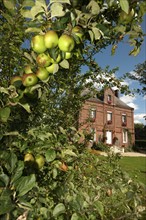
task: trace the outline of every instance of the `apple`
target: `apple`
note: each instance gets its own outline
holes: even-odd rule
[[[46,51],[47,48],[46,48],[44,40],[44,36],[42,35],[37,35],[33,37],[31,41],[31,46],[34,52],[38,53],[42,53]]]
[[[46,48],[50,48],[49,49],[56,47],[58,44],[58,35],[55,31],[51,30],[49,30],[44,36],[44,40]]]
[[[51,66],[46,67],[46,70],[50,73],[54,73],[55,69],[57,64],[54,63],[50,65]]]
[[[124,11],[121,12],[119,18],[120,23],[127,24],[132,21],[132,20],[134,16],[134,12],[135,14],[134,9],[131,9],[131,12],[130,10],[128,14]]]
[[[70,59],[72,57],[72,53],[70,52],[65,52],[65,59]]]
[[[29,73],[31,74],[24,74],[22,78],[22,81],[23,85],[27,87],[28,86],[33,86],[38,82],[38,78],[37,77],[34,73]]]
[[[44,53],[42,53],[38,55],[36,59],[37,64],[42,67],[46,67],[50,65],[51,63],[52,58],[49,56],[49,53],[48,55]]]
[[[28,65],[24,67],[24,70],[25,74],[33,73],[32,69],[30,68],[32,68],[31,65]]]
[[[68,52],[70,52],[74,49],[75,45],[75,41],[74,41],[73,37],[67,34],[62,34],[60,38],[59,37],[58,46],[61,51]]]
[[[38,155],[35,157],[35,161],[37,164],[39,169],[40,169],[44,166],[45,162],[45,159],[43,155]]]
[[[59,53],[57,57],[55,61],[52,57],[51,62],[54,63],[59,63],[61,60],[61,55]]]
[[[33,163],[34,159],[34,156],[30,153],[26,153],[24,157],[24,161],[26,162],[27,161],[32,161]]]
[[[20,76],[13,76],[11,79],[10,84],[16,86],[16,87],[20,87],[22,84],[22,77]]]
[[[46,69],[46,68],[41,67],[37,70],[36,75],[40,80],[46,80],[49,76],[49,74],[47,70]]]
[[[84,40],[83,39],[83,34],[84,36],[83,29],[79,26],[75,26],[74,28],[73,26],[72,33],[79,37],[80,41]],[[80,42],[79,41],[79,43],[80,43]]]

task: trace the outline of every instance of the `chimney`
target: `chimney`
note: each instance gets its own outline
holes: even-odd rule
[[[119,90],[117,89],[113,92],[115,92],[115,95],[118,99],[119,97]]]

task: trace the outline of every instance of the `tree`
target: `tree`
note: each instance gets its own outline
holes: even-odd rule
[[[138,140],[145,140],[145,138],[146,126],[144,126],[144,124],[137,123],[136,125],[135,123],[135,139]]]
[[[97,219],[130,218],[138,218],[141,214],[140,208],[143,204],[143,188],[135,182],[130,183],[130,178],[124,174],[118,164],[118,156],[110,156],[102,160],[86,150],[86,141],[84,133],[77,130],[77,119],[80,108],[87,97],[82,95],[85,88],[89,88],[94,92],[94,83],[98,82],[107,85],[109,81],[102,77],[104,72],[110,78],[110,85],[121,85],[112,75],[114,71],[102,70],[94,59],[94,55],[103,48],[109,45],[113,45],[111,54],[115,54],[116,46],[125,36],[129,35],[129,41],[134,47],[129,55],[137,55],[143,40],[143,34],[139,25],[145,12],[145,1],[106,1],[101,0],[97,1],[91,0],[84,1],[54,0],[47,1],[43,0],[13,0],[9,1],[3,0],[0,4],[1,8],[0,23],[0,66],[1,70],[0,101],[0,218],[9,219],[19,219],[25,216],[28,220],[35,219]],[[49,74],[48,80],[39,80],[37,84],[32,86],[25,86],[21,79],[12,84],[12,76],[18,76],[23,78],[26,73],[26,67],[35,74],[38,67],[37,59],[38,53],[34,51],[30,43],[36,35],[43,36],[51,29],[55,30],[59,37],[63,34],[67,34],[75,40],[71,58],[67,59],[64,52],[57,47],[46,49],[45,53],[56,61],[58,57],[58,52],[61,56],[61,62],[55,62],[53,72]],[[82,31],[77,34],[71,32],[75,26],[79,26]],[[82,74],[81,69],[84,64],[88,70]],[[38,156],[43,161],[38,165]],[[118,207],[116,201],[120,199]],[[79,34],[84,34],[81,39]]]
[[[146,93],[146,61],[142,62],[144,63],[138,64],[137,63],[135,70],[131,73],[127,73],[126,76],[127,77],[130,79],[138,81],[141,87],[143,88],[139,89],[139,87],[136,91],[140,94],[141,94],[145,95]]]

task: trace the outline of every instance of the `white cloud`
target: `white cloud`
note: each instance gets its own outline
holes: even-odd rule
[[[144,117],[146,114],[135,114],[134,117],[134,123],[144,123],[145,120]]]
[[[146,100],[146,94],[143,99]]]
[[[129,106],[133,108],[135,109],[133,110],[137,110],[138,109],[138,105],[133,102],[137,99],[135,98],[137,97],[128,95],[123,95],[120,99]]]

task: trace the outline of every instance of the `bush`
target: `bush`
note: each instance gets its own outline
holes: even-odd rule
[[[97,142],[99,143],[94,142],[91,148],[92,149],[99,151],[109,152],[110,151],[110,147],[105,144],[102,142]]]

